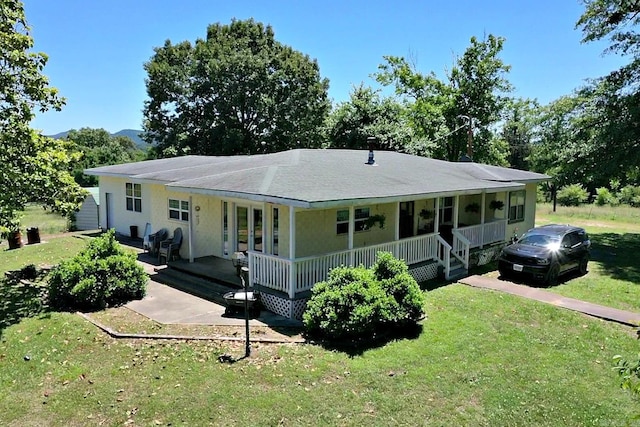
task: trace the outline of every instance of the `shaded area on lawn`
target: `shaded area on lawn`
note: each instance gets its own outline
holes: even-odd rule
[[[591,259],[601,263],[603,270],[613,278],[640,284],[640,264],[637,257],[640,252],[640,234],[630,233],[620,234],[614,233],[592,234],[591,237],[592,245]]]

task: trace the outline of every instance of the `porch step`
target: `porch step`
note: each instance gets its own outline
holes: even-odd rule
[[[456,281],[461,278],[469,276],[468,275],[468,270],[463,267],[465,266],[461,265],[459,267],[454,269],[452,265],[450,272],[449,280],[454,281]]]
[[[226,304],[223,295],[228,292],[233,291],[238,291],[239,287],[237,285],[232,287],[225,284],[218,283],[199,277],[192,275],[187,272],[182,271],[169,267],[156,270],[157,274],[152,279],[156,281],[205,299],[224,305]]]

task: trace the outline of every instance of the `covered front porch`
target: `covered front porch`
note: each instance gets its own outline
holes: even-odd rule
[[[286,295],[293,300],[300,294],[310,290],[316,283],[325,280],[330,270],[340,265],[351,266],[362,265],[369,267],[375,262],[377,253],[381,251],[391,252],[395,257],[405,260],[409,267],[424,263],[432,262],[442,267],[445,279],[449,279],[454,265],[461,264],[466,271],[469,267],[469,254],[472,249],[479,248],[499,242],[504,242],[506,238],[507,220],[497,220],[489,223],[453,228],[451,245],[437,232],[403,239],[386,243],[334,252],[322,255],[291,259],[252,251],[248,251],[248,263],[250,274],[250,284],[273,290]]]

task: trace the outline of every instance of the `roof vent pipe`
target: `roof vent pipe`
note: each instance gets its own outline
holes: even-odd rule
[[[374,156],[374,146],[376,145],[377,139],[374,137],[367,137],[367,142],[369,150],[368,157],[368,159],[366,163],[368,165],[377,166]]]

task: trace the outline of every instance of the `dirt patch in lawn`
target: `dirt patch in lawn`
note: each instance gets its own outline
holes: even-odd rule
[[[86,313],[85,316],[119,334],[137,334],[148,335],[151,339],[155,336],[167,336],[192,337],[196,339],[210,338],[214,339],[245,338],[245,325],[239,326],[199,325],[193,324],[165,324],[157,322],[125,307],[116,307],[93,313]],[[294,342],[304,341],[302,334],[302,328],[272,328],[265,326],[250,326],[250,339],[258,341],[271,341]]]

